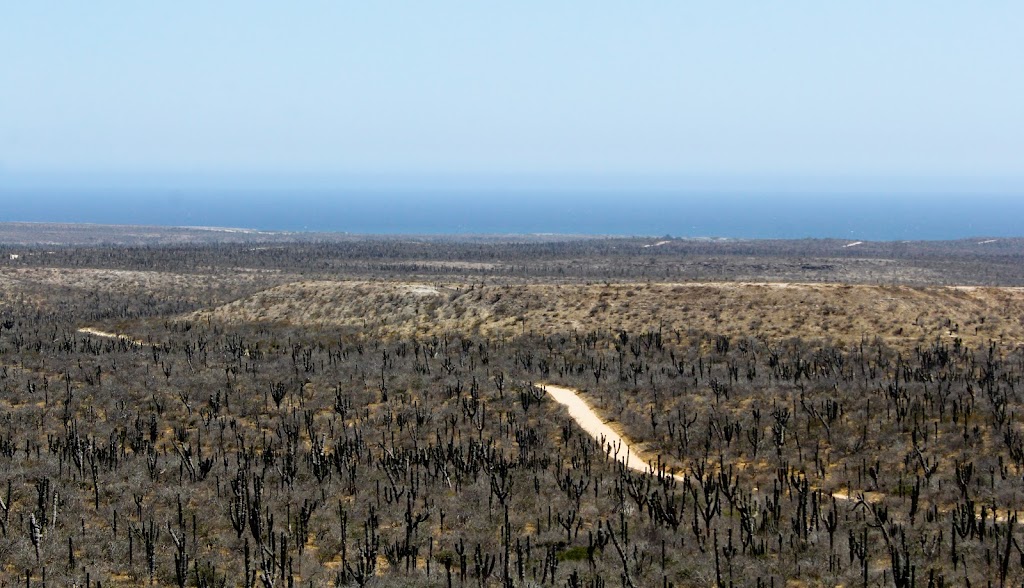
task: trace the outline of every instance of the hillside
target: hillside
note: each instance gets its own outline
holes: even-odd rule
[[[731,252],[697,253],[698,244],[636,240],[512,243],[357,240],[346,244],[303,243],[29,248],[0,266],[0,585],[204,586],[446,586],[459,587],[833,586],[1018,585],[1023,580],[1020,484],[1024,471],[1024,287],[947,284],[946,268],[1002,285],[1016,254],[959,257],[947,243],[896,259],[806,257],[836,243],[748,243]],[[839,283],[820,280],[858,266],[888,268],[884,282]],[[668,268],[723,276],[716,280],[643,279]],[[817,278],[805,281],[772,279],[793,274]]]
[[[764,283],[703,283],[671,284],[649,283],[488,285],[368,281],[318,281],[285,283],[229,303],[188,315],[189,320],[234,323],[264,322],[316,328],[348,326],[382,331],[401,337],[460,332],[509,337],[527,332],[555,334],[593,330],[645,332],[712,333],[772,339],[799,337],[849,343],[877,337],[890,344],[908,346],[958,338],[971,346],[991,339],[1013,344],[1024,343],[1024,288],[966,287],[929,287]]]

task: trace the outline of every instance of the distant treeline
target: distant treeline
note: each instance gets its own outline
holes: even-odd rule
[[[178,243],[121,246],[112,244],[70,245],[0,245],[0,265],[202,272],[239,267],[317,274],[388,277],[397,275],[602,280],[665,280],[669,281],[726,280],[825,281],[866,283],[1024,285],[1024,239],[893,242],[859,242],[831,239],[777,240],[710,240],[659,238],[568,238],[562,240],[528,237],[465,238],[367,237],[303,235],[299,241],[263,242],[264,234],[248,234],[251,242],[194,243],[186,232]],[[232,239],[246,238],[243,233],[222,233]]]

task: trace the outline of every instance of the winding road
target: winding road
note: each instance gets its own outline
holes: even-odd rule
[[[657,456],[644,455],[636,450],[636,445],[616,431],[590,407],[577,390],[538,382],[536,387],[546,391],[551,398],[568,409],[569,414],[577,423],[583,429],[606,448],[610,446],[612,457],[634,471],[649,473],[653,471],[649,464],[658,462]],[[880,502],[886,495],[876,492],[870,492],[853,495],[847,492],[837,491],[830,495],[838,501],[858,502],[862,499],[870,503]],[[1009,514],[998,514],[993,510],[995,522],[1004,523],[1009,519]],[[686,476],[682,474],[671,474],[676,479],[683,482]]]

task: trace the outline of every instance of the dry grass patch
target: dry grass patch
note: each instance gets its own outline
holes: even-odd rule
[[[1024,343],[1024,288],[870,286],[866,285],[754,283],[555,284],[513,285],[426,284],[395,281],[306,281],[281,285],[224,305],[194,313],[187,318],[232,323],[259,321],[323,327],[349,326],[378,327],[397,336],[462,331],[509,336],[524,332],[562,332],[583,329],[624,330],[708,331],[727,335],[775,338],[799,337],[847,342],[877,337],[891,343],[910,346],[937,338],[960,338],[968,345],[995,339],[1012,344]]]

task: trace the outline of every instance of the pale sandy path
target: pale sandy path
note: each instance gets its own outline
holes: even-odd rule
[[[600,418],[575,390],[563,387],[539,383],[538,387],[545,390],[554,400],[567,408],[571,417],[589,434],[594,438],[602,442],[603,448],[611,447],[611,456],[631,470],[646,473],[653,471],[647,463],[656,463],[656,457],[645,456],[638,453],[630,443],[618,433],[605,421]],[[683,481],[686,476],[678,474],[672,474],[678,480]]]
[[[126,341],[137,346],[145,346],[146,344],[139,340],[133,339],[126,335],[103,331],[87,327],[77,329],[77,331],[83,333],[105,338],[117,339]]]
[[[657,462],[657,458],[637,452],[635,448],[636,444],[632,443],[617,432],[590,407],[577,390],[548,384],[537,384],[538,387],[546,391],[551,398],[568,409],[569,414],[577,423],[583,429],[594,438],[602,442],[604,448],[611,447],[611,456],[633,471],[648,473],[653,470],[648,464]],[[886,495],[876,492],[868,492],[852,495],[843,491],[836,491],[831,496],[837,500],[847,502],[857,502],[862,499],[870,503],[880,502]],[[995,522],[1004,523],[1009,519],[1009,513],[1001,514],[992,511]],[[674,479],[685,481],[685,475],[673,474]],[[1024,525],[1024,520],[1019,523]]]

